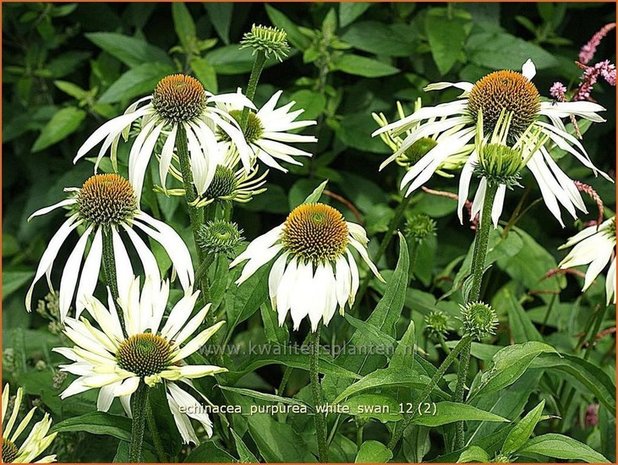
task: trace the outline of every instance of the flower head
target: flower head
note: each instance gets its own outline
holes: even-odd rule
[[[29,431],[25,440],[20,442],[19,438],[29,425],[38,407],[33,407],[25,416],[14,430],[24,395],[23,388],[19,387],[15,399],[12,403],[11,414],[6,423],[4,422],[9,410],[9,385],[5,384],[2,394],[2,454],[1,458],[3,463],[46,463],[55,462],[56,455],[49,455],[35,461],[50,445],[56,437],[57,433],[48,434],[52,423],[49,413],[45,413],[43,419],[36,423]]]
[[[436,310],[438,311],[433,311],[426,315],[424,320],[426,333],[432,338],[439,339],[445,337],[450,329],[450,325],[449,316],[444,312],[440,310]]]
[[[115,397],[119,397],[124,408],[130,416],[130,398],[142,382],[151,387],[158,383],[164,383],[168,402],[178,428],[185,443],[200,443],[189,420],[190,416],[201,423],[208,435],[212,436],[212,423],[206,413],[200,413],[200,402],[180,386],[192,387],[192,379],[228,371],[224,368],[210,365],[192,365],[187,363],[187,358],[203,346],[225,322],[220,322],[193,335],[202,326],[210,306],[206,305],[195,316],[191,317],[199,292],[185,294],[164,319],[169,293],[169,286],[167,282],[145,285],[141,293],[139,278],[132,278],[126,294],[120,296],[118,310],[110,294],[107,307],[94,297],[87,298],[85,305],[95,324],[84,318],[66,318],[65,334],[75,345],[70,348],[59,348],[53,349],[74,363],[61,366],[61,370],[79,376],[60,394],[63,399],[91,389],[99,389],[97,410],[108,411]],[[122,312],[126,330],[124,335],[117,311]]]
[[[346,304],[352,305],[359,286],[359,276],[357,264],[351,250],[355,249],[376,276],[381,277],[367,254],[368,239],[363,228],[357,224],[346,221],[339,211],[332,207],[321,203],[307,203],[296,207],[288,216],[285,222],[251,242],[245,251],[231,263],[231,268],[248,259],[236,284],[241,284],[266,263],[274,260],[269,277],[269,292],[273,308],[278,311],[280,325],[284,322],[289,310],[294,324],[294,329],[298,329],[303,318],[308,316],[314,332],[321,320],[327,325],[337,309],[343,314]]]
[[[615,217],[600,224],[587,227],[571,238],[558,249],[573,248],[560,263],[558,268],[565,269],[583,265],[588,265],[583,285],[582,292],[586,291],[595,279],[607,265],[611,261],[606,278],[606,293],[607,305],[611,302],[616,303],[616,256],[615,252],[616,238],[616,230]]]
[[[447,160],[457,154],[462,155],[466,162],[475,148],[470,142],[475,136],[479,113],[483,115],[483,137],[489,137],[498,124],[500,113],[512,113],[511,121],[506,140],[509,146],[515,145],[527,130],[536,130],[547,137],[546,142],[536,150],[535,159],[549,157],[549,150],[554,146],[573,155],[583,164],[597,174],[610,178],[595,167],[580,142],[566,130],[562,119],[578,116],[594,122],[604,122],[598,113],[605,110],[602,106],[591,102],[551,102],[541,100],[532,79],[536,72],[533,62],[529,60],[523,65],[521,73],[507,70],[493,72],[474,83],[464,82],[453,83],[441,82],[431,84],[424,89],[429,91],[455,87],[464,91],[457,100],[430,107],[421,108],[410,115],[375,131],[373,135],[389,133],[393,138],[405,132],[405,137],[399,148],[389,160],[398,158],[419,139],[430,137],[438,143],[422,159],[411,167],[402,179],[401,188],[409,195],[430,179],[434,172],[438,171]],[[534,173],[536,177],[547,174],[541,167]],[[547,165],[556,164],[546,160]]]
[[[316,124],[314,120],[304,120],[296,121],[297,117],[303,113],[303,109],[290,111],[295,104],[294,100],[279,108],[275,108],[283,91],[278,91],[256,112],[249,112],[244,136],[249,146],[253,156],[268,166],[286,172],[288,171],[278,161],[283,161],[291,164],[302,165],[302,163],[294,158],[300,156],[310,157],[311,153],[296,148],[289,143],[309,143],[318,142],[314,136],[294,134],[291,131]],[[219,108],[240,123],[242,115],[242,108],[235,102],[220,102]],[[218,138],[222,143],[229,144],[229,137],[221,133]]]
[[[237,108],[255,107],[244,95],[237,93],[215,95],[205,90],[200,82],[191,76],[178,74],[165,77],[156,86],[152,95],[140,99],[129,106],[124,114],[105,123],[93,133],[79,149],[74,161],[81,158],[102,141],[95,166],[95,173],[101,159],[110,148],[112,164],[116,167],[117,149],[121,137],[127,141],[133,123],[139,123],[139,129],[129,153],[129,180],[134,187],[136,197],[139,203],[147,166],[154,152],[159,159],[159,174],[161,185],[165,188],[167,177],[176,154],[178,143],[188,147],[192,169],[201,173],[195,180],[196,189],[200,195],[205,191],[216,167],[216,133],[224,133],[238,153],[246,171],[251,167],[251,153],[236,120],[219,106],[223,104],[233,105]],[[158,142],[162,143],[159,154]]]
[[[246,48],[253,48],[254,54],[258,51],[264,53],[266,58],[273,56],[281,62],[289,54],[290,48],[287,39],[287,33],[283,30],[276,28],[253,24],[250,32],[245,33],[241,41],[241,49]]]
[[[498,319],[495,310],[489,305],[482,302],[472,302],[461,307],[462,318],[464,333],[470,335],[475,339],[479,341],[484,338],[495,334],[498,324]]]
[[[81,188],[69,188],[70,197],[54,205],[36,211],[30,218],[42,215],[60,207],[70,207],[70,215],[52,238],[40,261],[32,284],[26,295],[26,308],[30,311],[34,285],[45,275],[49,276],[59,251],[70,234],[79,227],[84,231],[66,262],[60,283],[59,304],[61,321],[65,317],[75,296],[77,317],[84,308],[83,298],[93,294],[97,284],[104,253],[104,240],[112,250],[115,265],[118,291],[122,293],[128,288],[133,271],[124,239],[125,234],[139,255],[145,273],[153,283],[160,281],[160,272],[155,256],[135,230],[139,230],[161,244],[170,257],[182,286],[187,292],[193,286],[194,274],[190,254],[182,239],[169,225],[153,218],[139,209],[134,188],[126,179],[116,174],[97,174],[87,179]],[[90,249],[86,255],[86,246],[90,240]]]
[[[198,244],[201,249],[207,253],[214,254],[222,254],[231,257],[235,250],[240,244],[243,239],[242,232],[236,224],[223,220],[210,221],[200,227],[198,234]]]
[[[558,220],[563,225],[559,203],[563,205],[572,216],[576,219],[576,209],[587,211],[575,183],[558,166],[544,146],[548,136],[534,126],[528,127],[512,145],[508,143],[513,114],[502,112],[490,137],[484,136],[484,116],[481,111],[478,118],[474,149],[463,167],[459,181],[458,204],[458,216],[463,222],[463,209],[466,203],[473,173],[477,175],[480,180],[472,205],[471,213],[473,217],[481,211],[488,185],[498,186],[491,213],[492,222],[497,225],[503,209],[506,191],[519,185],[521,171],[526,168],[532,173],[538,184],[544,201],[549,210]]]

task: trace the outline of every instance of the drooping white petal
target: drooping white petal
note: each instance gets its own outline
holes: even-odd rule
[[[87,228],[78,241],[74,249],[69,256],[62,274],[59,293],[59,309],[62,322],[68,313],[70,305],[72,301],[76,285],[78,280],[80,268],[86,245],[93,228],[92,225]]]
[[[478,159],[476,152],[473,152],[465,163],[462,169],[459,181],[457,214],[461,224],[463,224],[463,209],[468,198],[470,183],[474,169]]]
[[[65,199],[57,203],[47,207],[38,210],[33,213],[28,217],[28,221],[37,216],[44,215],[58,208],[75,204],[77,200],[74,198],[68,198],[70,199]]]
[[[616,258],[615,256],[611,263],[607,273],[606,280],[606,302],[608,306],[612,302],[616,305]]]
[[[505,198],[506,190],[506,185],[500,184],[498,188],[495,195],[494,201],[491,212],[492,222],[495,228],[497,228],[498,222],[502,213]]]
[[[112,233],[112,241],[114,257],[114,262],[116,270],[117,286],[119,295],[122,296],[127,294],[130,285],[133,280],[134,275],[131,263],[127,251],[121,238],[116,228],[112,227],[111,229]]]
[[[76,297],[76,318],[80,318],[79,317],[84,308],[84,298],[92,296],[95,290],[99,275],[102,257],[102,228],[98,228],[95,234],[88,254],[85,261]]]
[[[277,303],[277,292],[285,270],[285,266],[288,258],[288,254],[284,252],[279,257],[274,263],[271,269],[269,276],[268,284],[269,288],[269,295],[273,309],[276,309]]]
[[[173,125],[171,130],[166,140],[162,149],[159,164],[159,173],[161,185],[165,189],[167,176],[172,161],[175,144],[176,140],[176,136],[178,127],[177,125]]]

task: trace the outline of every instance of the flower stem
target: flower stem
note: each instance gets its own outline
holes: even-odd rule
[[[253,100],[257,87],[266,59],[264,51],[256,50],[255,58],[250,76],[247,87],[246,96],[249,100]],[[248,122],[249,108],[244,106],[241,118],[241,123],[240,125],[243,131],[245,130]]]
[[[157,427],[153,412],[152,407],[150,400],[146,401],[146,418],[149,430],[152,436],[153,442],[155,448],[156,454],[160,462],[168,462],[169,460],[162,441],[161,436]]]
[[[112,230],[109,228],[104,228],[102,232],[102,255],[103,271],[106,283],[109,288],[115,303],[117,303],[119,296],[114,254]],[[126,328],[124,320],[123,313],[121,311],[117,312],[124,335],[127,336]]]
[[[489,236],[491,227],[491,212],[498,185],[494,183],[488,183],[486,192],[478,231],[477,231],[473,254],[472,269],[473,282],[467,302],[473,302],[480,298],[482,279],[484,271],[488,245]]]
[[[314,419],[318,445],[318,458],[320,462],[328,462],[327,433],[326,421],[324,415],[318,411],[322,403],[322,396],[318,370],[320,337],[320,324],[315,332],[311,334],[310,340],[311,348],[310,371],[310,377],[314,407]]]
[[[199,227],[204,223],[203,211],[199,208],[195,207],[194,203],[197,198],[197,194],[193,184],[193,178],[187,143],[186,130],[181,123],[178,127],[176,138],[176,143],[185,193],[185,196],[198,257],[199,265],[205,261],[204,253],[199,246],[198,236],[199,238]],[[208,276],[204,273],[199,281],[199,285],[204,302],[207,302],[209,298]]]
[[[482,209],[479,227],[476,236],[474,246],[472,264],[472,274],[473,280],[471,289],[466,302],[473,302],[479,300],[481,293],[482,280],[485,268],[485,264],[491,227],[491,212],[498,186],[496,183],[488,182]],[[457,377],[457,381],[453,401],[463,403],[464,399],[465,384],[469,368],[471,343],[471,338],[467,338],[467,344],[462,348]],[[455,449],[461,449],[464,445],[464,422],[459,420],[456,425]]]
[[[429,397],[434,388],[446,372],[450,365],[454,362],[459,354],[471,341],[471,337],[469,335],[465,335],[448,355],[439,367],[424,390],[421,393],[417,401],[418,404],[425,402]],[[393,450],[403,435],[405,431],[415,417],[416,409],[403,423],[403,427],[397,429],[397,423],[387,447],[392,450]]]
[[[146,416],[146,404],[148,400],[148,388],[144,382],[142,380],[132,397],[132,401],[131,410],[133,415],[131,433],[131,440],[129,448],[129,462],[134,463],[138,463],[142,461],[142,453]]]

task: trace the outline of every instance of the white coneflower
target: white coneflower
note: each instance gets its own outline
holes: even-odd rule
[[[212,436],[212,422],[199,401],[179,386],[193,386],[190,380],[227,371],[225,368],[209,365],[189,365],[186,359],[203,346],[225,322],[220,322],[192,336],[205,320],[210,304],[201,309],[195,316],[191,317],[199,292],[185,294],[171,310],[165,322],[163,317],[168,300],[169,288],[168,282],[145,284],[142,293],[138,278],[131,280],[127,294],[120,296],[119,305],[124,318],[127,336],[124,335],[115,305],[110,294],[107,308],[94,297],[87,298],[86,309],[92,316],[98,328],[85,319],[67,318],[64,333],[76,345],[71,348],[55,348],[54,350],[75,363],[61,366],[61,370],[79,376],[61,394],[62,399],[92,389],[99,389],[97,410],[108,411],[115,397],[119,397],[124,408],[130,416],[130,398],[142,382],[149,386],[164,383],[169,406],[184,442],[200,443],[188,417],[198,420],[207,432],[208,436]]]
[[[116,174],[99,174],[91,177],[79,188],[65,189],[73,194],[70,198],[35,212],[30,218],[45,214],[59,207],[71,207],[71,214],[52,238],[40,261],[32,284],[26,295],[26,307],[30,312],[32,295],[35,283],[46,274],[51,289],[50,274],[59,250],[71,232],[80,226],[85,229],[66,262],[60,283],[59,300],[61,318],[66,317],[77,286],[76,303],[77,317],[84,307],[83,297],[91,295],[95,290],[103,258],[103,241],[107,240],[113,249],[118,291],[122,295],[128,287],[133,273],[131,262],[122,237],[126,234],[140,257],[145,273],[153,283],[160,281],[160,271],[153,253],[134,230],[140,230],[162,245],[170,258],[183,288],[187,291],[193,287],[194,275],[190,253],[182,239],[171,227],[140,210],[133,187],[126,179]],[[88,240],[92,239],[89,251],[82,266]]]
[[[577,116],[596,122],[605,121],[597,113],[605,110],[602,106],[588,101],[570,102],[541,101],[538,91],[531,81],[536,72],[533,62],[529,60],[523,65],[521,73],[512,71],[497,71],[489,74],[475,83],[464,82],[452,83],[442,82],[431,84],[424,89],[428,91],[456,87],[464,91],[456,101],[440,104],[433,107],[426,107],[400,120],[374,132],[373,136],[389,131],[396,135],[414,128],[407,135],[396,156],[404,152],[419,139],[436,136],[439,143],[408,171],[402,185],[408,185],[406,195],[408,195],[426,182],[448,157],[463,150],[475,136],[475,127],[479,112],[483,112],[485,136],[492,133],[502,111],[513,113],[512,123],[507,136],[508,143],[512,145],[529,127],[535,128],[559,148],[573,155],[596,174],[608,177],[594,166],[581,143],[567,131],[561,119]],[[544,158],[549,149],[546,145],[543,152]]]
[[[203,207],[215,201],[231,201],[241,203],[246,203],[252,200],[253,196],[257,195],[266,191],[265,185],[268,169],[260,174],[258,165],[252,162],[249,172],[239,165],[239,156],[237,151],[223,143],[219,143],[216,157],[213,157],[213,164],[214,168],[210,168],[208,178],[198,184],[203,188],[197,190],[198,197],[193,204],[198,207]],[[169,195],[185,195],[184,189],[168,189],[162,188],[161,191]],[[182,180],[181,170],[171,164],[170,172],[175,179]],[[194,180],[200,179],[198,174],[192,166]]]
[[[559,203],[563,205],[572,216],[576,218],[576,208],[586,213],[586,208],[580,193],[575,184],[557,165],[543,146],[548,136],[541,135],[537,128],[529,127],[519,136],[514,144],[510,145],[507,140],[514,114],[502,112],[490,137],[483,136],[483,113],[479,111],[475,144],[474,148],[462,170],[459,182],[458,201],[458,217],[463,223],[463,210],[467,199],[473,172],[479,176],[480,182],[472,204],[471,215],[473,217],[482,210],[488,183],[493,183],[498,186],[491,213],[492,221],[495,227],[501,215],[507,190],[519,185],[520,173],[526,166],[533,175],[541,191],[543,200],[550,211],[564,228]]]
[[[4,423],[9,410],[9,385],[5,384],[2,394],[2,463],[50,463],[56,461],[56,455],[49,455],[35,461],[51,444],[58,433],[48,434],[52,421],[48,413],[45,413],[43,419],[36,423],[29,431],[25,440],[19,446],[16,442],[29,425],[37,409],[33,407],[20,422],[14,431],[24,393],[22,387],[18,388],[9,419]]]
[[[350,249],[355,249],[377,277],[383,279],[367,254],[368,239],[364,230],[360,225],[346,221],[339,211],[332,207],[321,203],[308,203],[296,207],[289,215],[284,223],[252,241],[244,252],[231,263],[232,267],[248,259],[236,284],[241,284],[261,267],[277,257],[269,274],[269,292],[273,307],[278,313],[279,323],[283,324],[289,310],[294,324],[294,329],[298,329],[302,319],[308,316],[311,323],[312,331],[316,330],[321,319],[327,326],[338,307],[342,315],[347,304],[353,304],[359,285],[358,265]]]
[[[219,131],[226,135],[238,150],[245,169],[249,170],[251,153],[239,127],[234,118],[220,108],[219,104],[232,104],[240,108],[248,107],[254,108],[253,104],[240,93],[214,95],[206,91],[198,80],[192,77],[180,74],[164,77],[157,85],[152,95],[140,99],[128,107],[124,114],[109,121],[96,130],[79,149],[74,161],[78,160],[98,144],[103,141],[95,166],[96,171],[98,163],[108,149],[111,148],[112,163],[116,163],[116,150],[121,134],[126,141],[132,124],[140,119],[139,132],[133,143],[129,156],[129,179],[134,186],[139,202],[148,163],[159,140],[164,141],[160,157],[159,169],[161,185],[165,186],[166,178],[176,145],[177,132],[180,127],[184,128],[192,166],[197,170],[203,170],[202,178],[208,178],[207,170],[214,168],[210,161],[211,155],[216,152],[216,139],[215,134]],[[199,190],[202,186],[196,186]]]
[[[615,252],[616,238],[616,230],[615,217],[600,224],[587,227],[571,238],[558,249],[573,247],[569,254],[559,263],[559,268],[565,269],[583,265],[588,265],[585,276],[582,292],[585,292],[595,279],[611,260],[606,279],[606,295],[607,305],[611,302],[616,303],[616,256]]]
[[[255,157],[256,157],[268,166],[286,172],[288,171],[279,164],[277,160],[297,165],[303,164],[293,157],[300,156],[310,157],[311,153],[292,147],[289,143],[306,143],[317,142],[317,138],[313,136],[290,133],[289,131],[315,125],[317,121],[309,120],[295,121],[298,116],[303,113],[303,109],[290,111],[296,102],[293,101],[277,109],[275,107],[283,91],[277,91],[257,113],[249,111],[247,117],[247,123],[244,135]],[[242,118],[243,110],[236,102],[222,102],[218,105],[222,110],[226,111],[240,123]],[[225,143],[230,140],[228,135],[220,133],[219,139]]]

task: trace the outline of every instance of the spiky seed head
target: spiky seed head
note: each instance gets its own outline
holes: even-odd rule
[[[406,149],[400,158],[399,162],[407,165],[410,167],[417,163],[420,160],[431,150],[438,144],[433,138],[424,137],[415,141],[411,146]]]
[[[289,54],[290,48],[287,39],[287,33],[281,29],[253,24],[250,32],[245,33],[241,41],[241,49],[246,48],[253,48],[253,55],[260,50],[268,58],[273,55],[277,60],[282,61]]]
[[[531,81],[520,73],[512,71],[503,70],[490,73],[475,83],[468,96],[468,110],[476,122],[479,111],[482,111],[484,134],[492,134],[502,111],[512,112],[513,117],[507,140],[511,144],[535,121],[540,109],[540,97],[537,89]]]
[[[235,253],[236,247],[243,241],[242,232],[235,223],[230,222],[223,220],[216,220],[210,221],[200,227],[198,234],[198,244],[203,251],[210,254],[223,254],[230,257]]]
[[[144,333],[131,336],[121,343],[116,354],[116,359],[119,366],[123,369],[142,377],[150,376],[158,374],[168,367],[172,351],[170,343],[163,337],[150,333]]]
[[[120,224],[133,218],[138,208],[137,200],[132,186],[128,180],[117,174],[97,174],[86,180],[76,197],[76,206],[79,216],[86,221],[98,225]]]
[[[484,338],[495,334],[498,324],[498,319],[495,310],[489,305],[483,302],[471,302],[461,307],[461,311],[464,333],[470,335],[473,339],[480,340]]]
[[[308,262],[317,263],[330,262],[334,261],[345,252],[348,242],[348,225],[341,213],[331,206],[320,203],[307,203],[296,207],[288,216],[284,224],[282,236],[282,241],[286,249],[294,255]]]
[[[226,198],[234,193],[239,185],[233,170],[223,165],[218,165],[215,170],[215,173],[212,181],[205,194],[206,197],[212,199],[217,199]]]
[[[412,238],[416,242],[420,243],[431,236],[435,236],[436,232],[436,222],[428,215],[424,213],[415,213],[406,222],[406,227],[405,229],[406,237]]]
[[[259,117],[252,111],[248,112],[247,124],[243,131],[244,136],[246,141],[250,143],[255,142],[261,138],[264,132],[264,127]],[[243,110],[231,110],[229,114],[238,124],[240,127],[242,119]],[[227,141],[231,140],[228,134],[220,128],[218,128],[217,133],[220,140]]]
[[[450,328],[450,318],[445,312],[438,310],[432,312],[425,316],[425,330],[429,337],[436,339],[443,337],[447,334]]]
[[[521,151],[512,148],[501,144],[487,144],[483,145],[479,153],[479,161],[475,168],[478,176],[487,178],[488,182],[496,184],[503,184],[510,188],[519,184],[520,172],[524,165],[524,160]]]
[[[152,104],[159,116],[171,123],[177,123],[189,121],[200,115],[205,108],[207,99],[203,86],[198,80],[190,76],[180,74],[176,74],[165,77],[157,84],[153,95]]]

